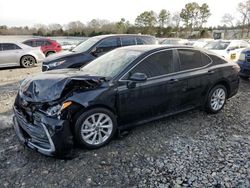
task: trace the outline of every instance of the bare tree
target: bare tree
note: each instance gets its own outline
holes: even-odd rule
[[[238,11],[241,15],[241,37],[244,37],[244,31],[246,27],[247,29],[247,36],[249,36],[250,28],[249,29],[250,25],[250,0],[247,0],[247,1],[239,3],[237,9]]]
[[[231,28],[235,27],[235,22],[234,24],[235,21],[235,17],[231,14],[227,13],[223,15],[221,22],[227,26],[229,27],[233,27]]]
[[[179,12],[175,12],[172,17],[172,26],[175,28],[176,32],[176,37],[179,37],[179,29],[181,21],[180,13]]]

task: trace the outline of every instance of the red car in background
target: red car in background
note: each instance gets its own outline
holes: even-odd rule
[[[40,38],[36,39],[30,39],[22,42],[22,43],[32,47],[38,47],[40,46],[42,50],[46,57],[54,53],[59,52],[63,49],[62,48],[61,46],[57,41],[46,38]]]

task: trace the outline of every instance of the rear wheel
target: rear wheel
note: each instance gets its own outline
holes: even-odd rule
[[[227,96],[227,89],[222,85],[216,85],[215,87],[210,90],[207,100],[206,106],[206,110],[208,113],[212,113],[214,114],[219,112],[224,106],[226,102]]]
[[[110,111],[104,108],[94,108],[96,109],[91,109],[81,114],[78,118],[75,125],[75,136],[77,143],[84,147],[86,147],[90,149],[94,149],[102,147],[110,141],[114,135],[116,131],[117,124],[116,119],[113,113]]]
[[[25,68],[33,67],[35,65],[36,61],[36,60],[33,56],[27,55],[26,55],[22,57],[20,61],[21,66]]]

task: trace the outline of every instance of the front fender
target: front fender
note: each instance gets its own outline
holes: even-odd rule
[[[111,91],[107,88],[98,88],[100,89],[86,91],[80,92],[82,91],[74,92],[72,96],[67,99],[67,101],[71,101],[77,103],[81,105],[85,108],[88,108],[92,106],[105,106],[115,112],[116,111],[115,106],[115,95],[114,91],[111,90]]]

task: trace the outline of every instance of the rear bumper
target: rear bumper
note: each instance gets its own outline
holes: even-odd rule
[[[48,156],[63,156],[70,152],[73,147],[73,137],[71,131],[69,127],[69,122],[66,120],[59,120],[55,118],[50,118],[41,114],[37,114],[32,118],[36,119],[32,123],[28,122],[21,112],[14,107],[14,115],[13,119],[14,125],[14,129],[18,138],[20,142],[28,147],[41,153]]]

